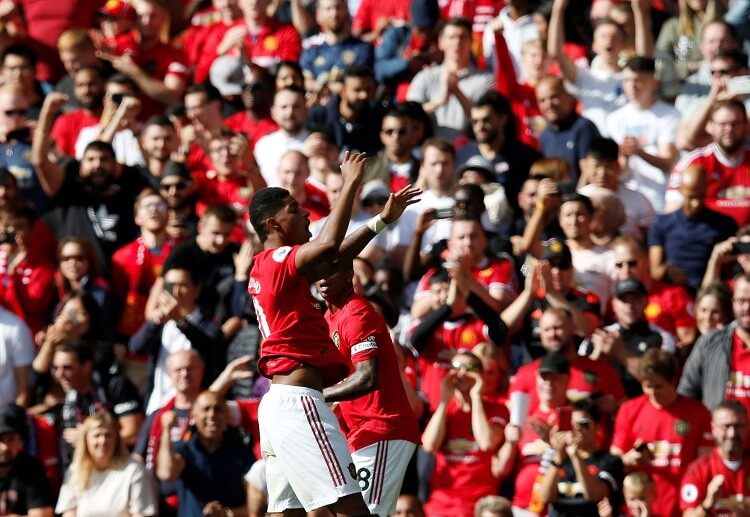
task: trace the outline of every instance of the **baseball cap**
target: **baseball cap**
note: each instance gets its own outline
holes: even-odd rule
[[[238,59],[227,56],[221,56],[216,58],[210,68],[209,77],[211,84],[219,91],[222,96],[238,95],[241,94],[244,80],[244,74],[243,65]]]
[[[475,155],[470,158],[460,167],[458,169],[456,173],[456,178],[459,179],[462,177],[463,173],[469,170],[474,170],[480,172],[487,182],[497,182],[497,178],[492,163],[481,155]]]
[[[542,256],[542,260],[560,259],[565,260],[568,264],[572,263],[572,256],[569,248],[565,243],[556,239],[552,239],[544,249]]]
[[[364,184],[360,197],[360,200],[363,201],[370,197],[374,197],[377,196],[387,198],[390,196],[391,192],[387,184],[381,180],[371,180]]]
[[[412,0],[411,7],[411,22],[413,26],[419,29],[426,29],[434,27],[439,20],[439,8],[437,0]]]
[[[98,10],[99,15],[115,18],[133,18],[135,13],[133,7],[127,2],[120,0],[108,0],[103,7]]]
[[[169,160],[165,165],[161,174],[160,179],[164,179],[170,176],[177,176],[184,179],[191,179],[190,173],[188,169],[184,163]]]
[[[647,296],[647,291],[642,283],[635,279],[626,279],[617,283],[614,289],[613,293],[615,297],[620,297],[626,294],[633,293],[638,294],[642,296]]]
[[[0,433],[17,432],[21,435],[24,436],[26,432],[25,411],[14,403],[10,403],[2,406],[0,406]]]
[[[561,353],[552,352],[542,357],[538,371],[540,373],[545,373],[570,374],[570,366],[568,361]]]

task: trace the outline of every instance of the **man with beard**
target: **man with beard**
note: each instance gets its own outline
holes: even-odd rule
[[[180,143],[179,138],[174,126],[166,115],[157,115],[148,120],[143,130],[140,142],[141,149],[146,165],[142,166],[136,166],[135,168],[151,187],[157,189],[161,188],[160,181],[164,179],[167,172],[167,165],[178,148]]]
[[[305,142],[309,134],[304,124],[308,112],[305,100],[305,91],[297,87],[289,86],[280,89],[276,92],[271,110],[271,116],[278,125],[280,129],[261,138],[256,144],[255,160],[265,181],[269,187],[280,186],[277,172],[282,157],[287,151],[296,150],[302,151]]]
[[[536,150],[518,140],[514,126],[514,120],[508,100],[498,92],[492,91],[480,96],[470,110],[470,121],[475,140],[468,143],[457,150],[457,165],[464,165],[473,156],[480,155],[492,163],[494,173],[499,183],[504,187],[507,198],[515,212],[519,212],[518,195],[533,162],[542,157]]]
[[[730,509],[739,510],[747,510],[747,505],[742,503],[743,498],[750,496],[750,486],[742,482],[750,472],[750,456],[745,452],[748,438],[748,420],[746,407],[734,400],[727,400],[721,402],[713,412],[711,426],[712,434],[716,442],[716,447],[710,452],[698,458],[690,464],[682,479],[680,494],[680,507],[685,517],[701,517],[709,515],[722,514]],[[734,515],[745,514],[741,512]]]
[[[92,67],[85,67],[74,73],[74,95],[81,108],[61,115],[56,120],[52,128],[52,137],[58,150],[69,156],[75,156],[75,144],[81,130],[85,127],[98,125],[103,112],[104,80],[99,69]]]
[[[651,276],[656,280],[686,286],[690,289],[697,289],[701,282],[714,245],[727,239],[735,234],[737,225],[734,219],[707,206],[706,200],[709,187],[716,194],[714,184],[721,181],[711,181],[709,186],[708,173],[701,165],[689,165],[680,176],[679,195],[683,200],[682,209],[657,216],[650,229],[648,239]],[[716,168],[726,159],[714,157]]]
[[[565,89],[563,80],[557,77],[549,76],[542,79],[536,87],[536,98],[540,111],[546,122],[547,126],[539,137],[540,149],[544,156],[552,156],[564,158],[570,167],[572,184],[577,185],[581,173],[581,163],[586,157],[590,142],[600,137],[600,133],[593,122],[577,113],[575,109],[575,98]]]
[[[23,451],[23,445],[22,438],[28,430],[21,410],[12,404],[0,407],[0,498],[3,502],[3,510],[9,515],[36,517],[52,517],[55,500],[50,483],[45,474],[44,466],[38,459]]]
[[[710,409],[715,409],[724,398],[740,400],[746,407],[750,407],[750,391],[747,387],[750,383],[750,366],[747,361],[750,338],[750,274],[742,273],[735,278],[732,304],[735,321],[721,330],[700,337],[688,359],[678,389],[680,393],[699,400]]]
[[[192,415],[197,432],[188,442],[172,442],[171,430],[178,420],[174,411],[166,411],[161,416],[161,428],[166,432],[162,432],[157,456],[156,475],[161,482],[179,481],[178,495],[179,503],[177,515],[181,517],[200,515],[229,517],[247,515],[244,477],[254,460],[252,452],[235,429],[228,427],[229,411],[222,395],[207,391],[200,394],[193,404]]]
[[[747,111],[742,101],[733,98],[717,101],[713,106],[706,128],[713,142],[707,146],[696,150],[682,158],[675,166],[670,177],[666,198],[666,211],[680,207],[684,198],[680,191],[686,168],[697,165],[712,173],[706,192],[706,206],[734,218],[739,227],[750,223],[750,195],[746,192],[750,186],[750,153],[745,145],[748,127]]]
[[[300,64],[307,83],[316,83],[321,87],[327,84],[337,93],[341,90],[341,83],[347,76],[345,69],[351,66],[359,66],[372,69],[374,62],[374,54],[372,45],[352,36],[350,28],[347,0],[320,0],[317,5],[316,20],[322,31],[316,36],[312,37],[317,40],[304,50],[300,57]]]
[[[232,131],[242,133],[247,136],[252,151],[260,138],[278,129],[278,125],[271,117],[270,107],[273,99],[274,83],[268,71],[255,65],[251,65],[248,72],[245,76],[242,85],[241,101],[245,109],[225,119],[226,126]]]
[[[102,272],[105,276],[109,276],[109,261],[114,252],[137,236],[133,208],[133,199],[114,185],[116,164],[114,152],[111,145],[96,140],[87,146],[79,163],[71,161],[69,165],[78,167],[78,177],[73,174],[66,174],[66,167],[50,160],[49,151],[51,143],[50,128],[55,115],[67,101],[67,96],[53,91],[45,100],[32,146],[32,160],[38,172],[41,185],[47,195],[55,200],[57,206],[47,215],[47,221],[59,239],[73,235],[86,237],[94,246]]]
[[[330,100],[324,105],[311,108],[307,123],[308,127],[316,126],[322,126],[333,136],[338,147],[342,150],[365,152],[369,155],[376,155],[381,146],[378,131],[382,114],[370,105],[375,95],[376,85],[373,72],[370,67],[362,65],[354,65],[347,68],[344,74],[343,85],[340,93],[332,95]]]
[[[186,166],[182,162],[167,161],[161,174],[158,190],[166,201],[169,215],[167,230],[171,236],[180,240],[194,237],[198,230],[198,218],[195,212],[195,199],[192,189],[193,180]]]

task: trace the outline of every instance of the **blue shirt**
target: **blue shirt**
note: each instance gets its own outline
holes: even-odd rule
[[[579,160],[585,158],[592,140],[601,136],[593,122],[586,118],[574,113],[567,119],[561,123],[558,130],[550,125],[542,132],[539,139],[541,152],[546,157],[559,157],[565,159],[569,164],[571,168],[572,183],[576,185],[580,176]]]
[[[667,214],[658,215],[650,229],[648,239],[648,246],[661,246],[664,251],[664,260],[682,268],[689,277],[689,286],[695,289],[699,287],[714,245],[729,238],[737,232],[737,223],[730,217],[705,207],[698,215],[689,219],[681,209]]]
[[[324,41],[318,45],[311,46],[302,50],[300,58],[300,65],[303,71],[311,74],[319,84],[331,81],[343,81],[343,74],[347,67],[354,65],[364,65],[372,68],[374,63],[374,53],[372,45],[350,36],[346,41],[331,45]]]
[[[178,517],[193,517],[203,515],[203,509],[207,503],[217,500],[224,506],[232,508],[246,505],[246,496],[243,480],[254,460],[251,448],[243,442],[237,430],[230,428],[225,431],[223,442],[219,448],[211,454],[206,450],[197,434],[187,442],[173,442],[174,451],[182,456],[185,461],[185,467],[180,477],[178,493],[179,498]]]
[[[33,204],[36,210],[37,215],[41,216],[45,214],[49,205],[50,199],[43,190],[40,183],[35,170],[30,161],[31,147],[30,143],[15,140],[0,146],[0,167],[8,169],[15,178],[19,189],[19,193],[23,199]]]

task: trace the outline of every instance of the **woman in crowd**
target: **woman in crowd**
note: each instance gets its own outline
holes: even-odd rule
[[[704,335],[714,330],[723,328],[733,319],[732,302],[732,295],[730,290],[725,283],[717,282],[713,282],[700,289],[697,294],[694,307],[696,323],[697,328],[700,335]]]
[[[156,515],[155,482],[143,465],[130,457],[120,437],[116,419],[110,413],[100,413],[86,418],[80,429],[77,439],[72,465],[66,474],[55,511],[64,517],[142,517]]]

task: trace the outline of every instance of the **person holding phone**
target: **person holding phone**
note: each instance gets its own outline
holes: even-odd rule
[[[597,447],[596,439],[600,414],[598,407],[592,401],[584,399],[573,403],[570,409],[567,431],[564,427],[562,421],[551,431],[550,440],[554,454],[544,474],[540,489],[542,500],[550,506],[548,517],[598,517],[597,503],[606,497],[615,504],[620,500],[620,489],[625,471],[621,459]]]

